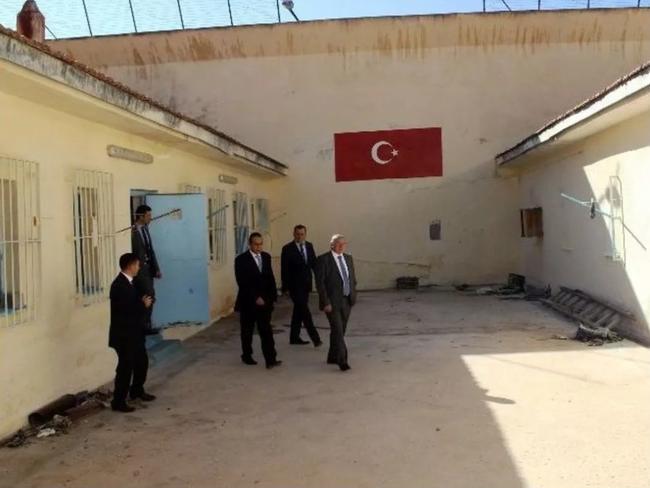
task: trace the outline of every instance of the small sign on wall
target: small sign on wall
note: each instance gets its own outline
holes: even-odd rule
[[[117,158],[145,164],[151,164],[155,161],[152,155],[147,153],[133,150],[119,146],[113,145],[107,145],[107,153],[109,157]]]

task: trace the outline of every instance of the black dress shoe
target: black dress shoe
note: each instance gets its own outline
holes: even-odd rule
[[[267,369],[271,369],[275,367],[279,366],[283,363],[282,362],[281,360],[276,360],[276,361],[269,363],[267,363],[266,367]]]
[[[323,344],[324,343],[320,340],[318,340],[314,342],[314,347],[317,348],[321,347]]]
[[[144,334],[146,335],[144,336],[149,336],[156,335],[160,334],[160,329],[154,328],[148,327],[150,328],[146,328]]]
[[[327,362],[327,364],[339,364],[334,360],[332,360],[328,359]]]
[[[125,403],[123,404],[111,404],[111,408],[113,411],[126,413],[130,413],[135,411],[135,408],[130,406]]]
[[[241,358],[243,363],[247,364],[248,365],[257,365],[258,363],[251,357],[246,357],[242,356]]]
[[[290,340],[290,345],[304,345],[309,344],[309,341],[306,341],[300,338],[296,339]]]
[[[343,371],[347,371],[351,369],[351,367],[346,363],[339,365],[340,370]]]
[[[139,395],[134,396],[132,395],[129,397],[133,400],[139,399],[145,402],[150,402],[155,400],[157,396],[144,392]]]

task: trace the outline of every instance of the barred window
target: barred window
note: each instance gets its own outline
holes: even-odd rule
[[[10,159],[0,157],[0,315],[0,325],[12,326],[35,320],[39,293],[40,273],[40,254],[41,244],[40,233],[39,188],[39,167],[37,163]]]
[[[223,264],[226,260],[226,235],[227,229],[226,224],[227,210],[225,190],[210,188],[208,191],[208,221],[209,247],[210,261],[217,264]]]
[[[73,194],[75,272],[75,284],[77,294],[83,298],[85,302],[98,301],[107,297],[109,289],[116,267],[114,221],[113,178],[111,174],[102,172],[83,170],[76,170]]]
[[[236,192],[234,196],[233,207],[234,222],[235,242],[236,251],[238,254],[246,251],[248,244],[249,229],[248,212],[248,198],[246,194],[241,192]]]

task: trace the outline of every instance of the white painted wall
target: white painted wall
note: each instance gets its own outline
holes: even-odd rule
[[[522,208],[542,206],[544,216],[544,237],[540,239],[522,239],[522,271],[539,284],[577,288],[624,307],[634,313],[640,323],[639,327],[626,332],[644,343],[650,342],[650,333],[647,327],[650,320],[650,194],[647,189],[650,178],[650,140],[650,113],[646,113],[558,151],[534,164],[520,176],[520,196]],[[596,199],[604,212],[612,213],[616,195],[609,191],[609,176],[618,176],[622,183],[623,211],[624,221],[629,230],[624,233],[624,248],[618,240],[618,247],[624,250],[624,262],[611,259],[611,236],[609,219],[600,215],[591,220],[588,209],[560,197],[562,192],[584,201]]]
[[[650,12],[644,9],[628,10],[490,14],[368,19],[215,29],[53,42],[55,47],[174,107],[212,125],[290,165],[290,178],[274,183],[274,243],[288,241],[293,224],[305,223],[318,250],[324,251],[329,236],[336,231],[348,234],[363,288],[390,287],[398,275],[417,275],[432,283],[501,281],[519,266],[519,227],[517,181],[494,178],[493,156],[650,57]],[[443,128],[444,178],[348,183],[334,183],[333,134],[337,132],[437,126]],[[442,241],[432,243],[427,235],[430,222],[442,220]]]

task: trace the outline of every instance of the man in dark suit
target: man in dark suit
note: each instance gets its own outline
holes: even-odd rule
[[[242,354],[241,358],[244,363],[250,365],[258,364],[253,358],[252,342],[254,329],[256,325],[260,337],[262,349],[267,368],[270,369],[280,365],[281,361],[277,360],[273,334],[270,322],[274,304],[277,299],[277,287],[271,264],[271,256],[267,253],[262,251],[263,245],[262,235],[258,233],[252,233],[249,238],[249,250],[239,255],[235,260],[235,276],[239,288],[235,308],[240,314]]]
[[[344,339],[351,310],[356,301],[356,278],[352,256],[344,253],[347,243],[343,235],[337,234],[332,237],[330,243],[331,251],[320,256],[317,263],[316,281],[319,298],[320,309],[326,313],[330,324],[330,346],[327,360],[328,364],[338,364],[342,372],[350,369],[346,344]]]
[[[312,290],[313,274],[316,264],[316,257],[312,243],[306,241],[306,226],[297,224],[294,228],[294,240],[283,247],[281,257],[282,292],[289,294],[293,302],[293,311],[291,323],[290,344],[304,345],[309,343],[300,337],[301,326],[304,325],[315,347],[319,347],[322,342],[314,325],[311,313],[309,309],[309,295]]]
[[[119,262],[121,271],[112,283],[110,291],[110,317],[109,346],[115,350],[118,356],[113,398],[111,405],[114,411],[125,412],[131,412],[135,409],[127,404],[127,393],[133,399],[140,399],[144,401],[153,401],[156,396],[148,394],[144,390],[148,367],[148,358],[145,346],[144,320],[145,312],[152,306],[152,297],[140,294],[133,281],[140,269],[140,263],[138,257],[132,253],[128,253],[121,256]]]
[[[136,219],[132,231],[132,252],[137,256],[140,261],[140,271],[135,280],[135,284],[142,295],[149,295],[155,301],[154,279],[160,279],[162,276],[153,246],[152,240],[149,232],[148,225],[152,219],[152,209],[146,205],[140,205],[136,210]],[[147,309],[144,317],[145,323],[145,331],[146,335],[159,333],[157,329],[153,329],[151,320],[153,309],[153,305]]]

